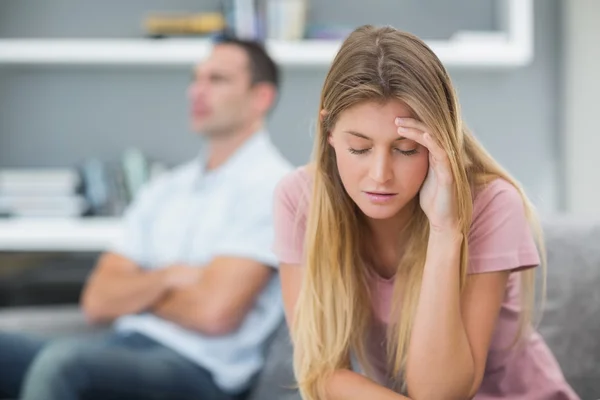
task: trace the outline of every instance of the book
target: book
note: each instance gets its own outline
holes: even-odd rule
[[[22,169],[4,169],[0,170],[0,194],[15,195],[60,195],[76,193],[79,189],[81,182],[81,178],[78,172],[74,169],[42,169],[24,168]]]
[[[87,210],[88,204],[84,197],[80,195],[28,196],[0,195],[0,213],[8,216],[25,217],[70,217],[81,216]]]

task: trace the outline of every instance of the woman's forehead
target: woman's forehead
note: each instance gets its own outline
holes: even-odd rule
[[[341,112],[339,116],[334,131],[345,132],[351,131],[373,139],[395,140],[398,135],[395,120],[398,117],[412,117],[412,110],[404,103],[398,100],[391,100],[385,103],[375,102],[364,102],[349,108]]]

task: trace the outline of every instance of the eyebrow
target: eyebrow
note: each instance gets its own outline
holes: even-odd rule
[[[220,77],[224,79],[229,79],[231,78],[231,74],[226,72],[218,71],[211,71],[207,74],[209,77],[216,76]],[[193,70],[195,71],[192,71],[192,79],[197,79],[201,76],[201,72],[197,70]]]
[[[360,138],[368,140],[373,141],[373,139],[361,133],[351,130],[346,130],[344,132]],[[394,141],[398,141],[406,139],[404,138],[406,137],[399,136],[399,137],[394,140]]]

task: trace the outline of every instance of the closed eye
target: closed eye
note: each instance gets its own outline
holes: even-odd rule
[[[417,153],[419,153],[418,152],[417,148],[411,150],[407,150],[395,149],[403,155],[408,156],[413,155]]]
[[[419,152],[417,148],[409,150],[404,150],[397,148],[394,149],[394,150],[405,156],[410,156],[415,154]],[[369,150],[370,152],[370,148],[363,149],[359,149],[349,148],[348,151],[352,154],[359,155],[366,154]]]
[[[370,149],[369,148],[365,149],[357,149],[349,148],[348,151],[352,154],[356,154],[358,155],[367,153]]]
[[[210,80],[213,82],[223,82],[227,80],[228,79],[224,76],[216,74],[210,76]]]

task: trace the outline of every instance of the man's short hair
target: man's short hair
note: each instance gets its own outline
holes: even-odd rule
[[[215,38],[215,44],[229,44],[237,46],[243,49],[246,53],[249,60],[251,76],[251,84],[264,83],[271,83],[278,91],[279,87],[279,70],[277,65],[267,52],[262,44],[256,41],[240,39],[230,35],[224,34]]]

